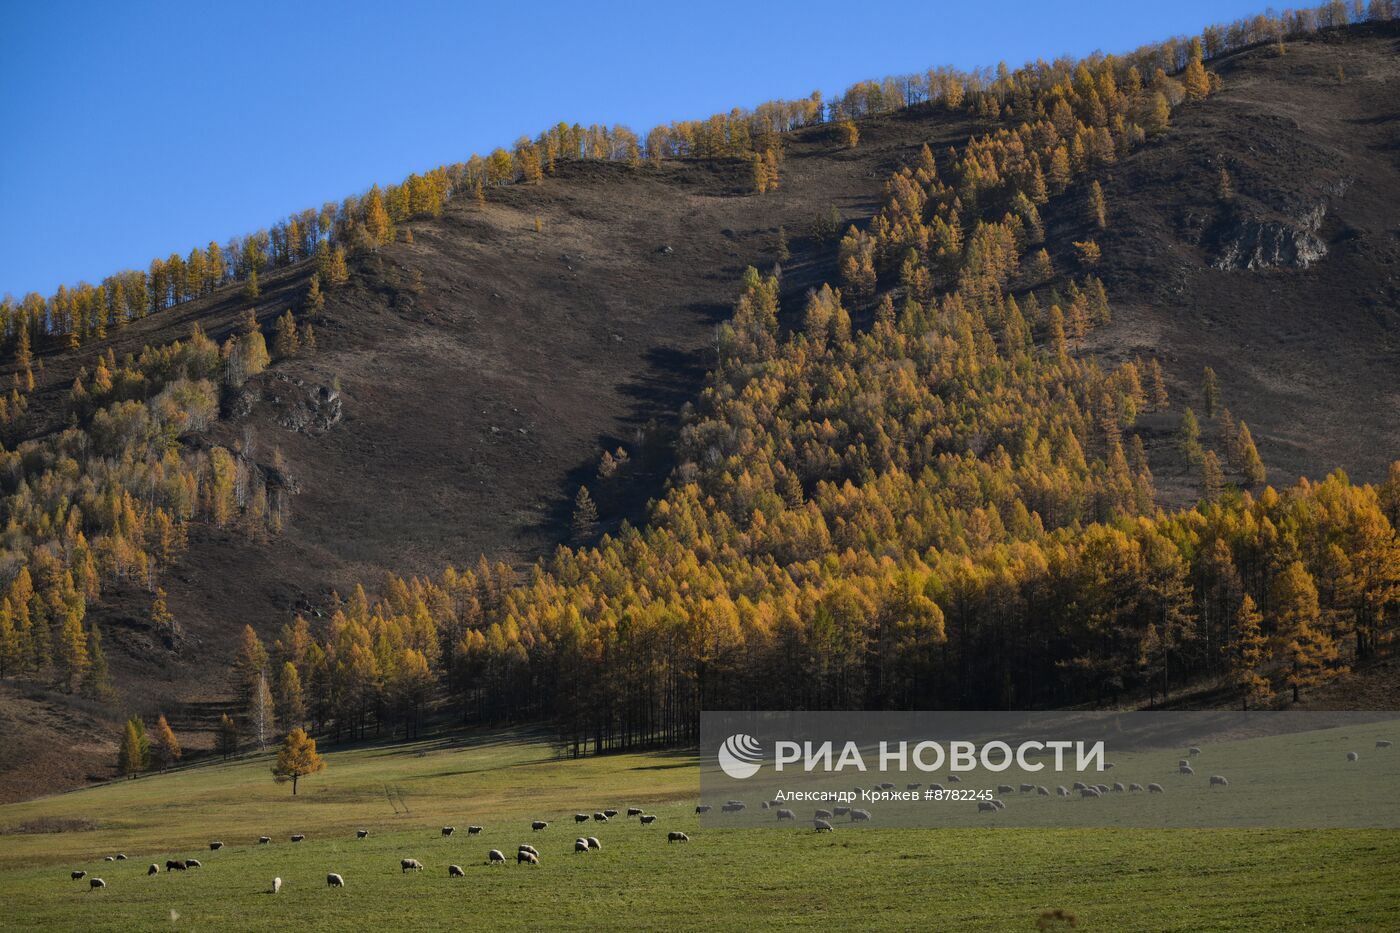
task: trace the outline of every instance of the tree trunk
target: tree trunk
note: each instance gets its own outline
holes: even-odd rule
[[[293,791],[293,796],[297,795],[297,787],[298,775],[294,774],[292,775]]]

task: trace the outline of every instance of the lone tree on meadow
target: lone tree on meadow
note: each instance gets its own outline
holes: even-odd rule
[[[307,735],[303,728],[295,728],[285,738],[272,771],[277,783],[284,783],[290,779],[293,787],[293,795],[297,794],[298,778],[323,771],[326,767],[325,762],[317,753],[315,740]]]

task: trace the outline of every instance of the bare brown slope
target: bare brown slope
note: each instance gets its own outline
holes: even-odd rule
[[[1194,499],[1199,485],[1169,441],[1182,405],[1201,411],[1200,376],[1205,365],[1217,370],[1233,415],[1249,424],[1273,483],[1280,486],[1342,466],[1357,480],[1376,481],[1400,452],[1400,170],[1400,30],[1390,23],[1291,43],[1281,58],[1272,47],[1245,51],[1218,63],[1225,90],[1207,102],[1180,108],[1171,131],[1108,171],[1103,181],[1111,228],[1099,237],[1105,255],[1100,271],[1114,302],[1117,322],[1098,337],[1096,346],[1112,355],[1161,354],[1174,390],[1173,417],[1148,421],[1157,441],[1148,448],[1166,501],[1179,504]],[[1067,191],[1051,231],[1066,256],[1070,242],[1092,234],[1082,220],[1083,190]],[[1217,198],[1219,171],[1226,168],[1236,193],[1232,203]],[[1325,254],[1300,267],[1299,245],[1304,256],[1320,246]],[[1221,450],[1211,424],[1205,434]]]

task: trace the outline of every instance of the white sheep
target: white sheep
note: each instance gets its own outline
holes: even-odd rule
[[[958,775],[954,774],[949,774],[947,781],[949,783],[961,783],[962,779]]]
[[[417,859],[411,858],[403,858],[401,861],[401,873],[405,873],[410,870],[421,871],[424,866]]]
[[[263,845],[271,844],[272,839],[268,836],[260,836],[258,840],[258,844]],[[361,831],[360,839],[369,834],[366,831]]]
[[[524,864],[539,865],[539,857],[535,853],[520,850],[517,854],[517,864],[526,863]]]
[[[369,831],[364,829],[356,831],[356,839],[366,839],[369,835]]]
[[[211,841],[209,844],[209,849],[212,851],[216,851],[222,848],[224,844],[222,841]]]
[[[1211,775],[1209,778],[1209,786],[1220,786],[1227,787],[1229,783],[1225,777],[1221,775]]]
[[[1149,783],[1146,790],[1150,793],[1164,793],[1164,788],[1159,783]]]
[[[94,877],[95,878],[90,879],[90,890],[100,889],[106,887],[105,881],[103,879]]]
[[[709,805],[698,805],[695,809],[695,814],[703,814],[711,811],[712,807]]]
[[[115,861],[115,856],[109,855],[103,857],[103,861],[107,862],[111,862]]]
[[[997,793],[1014,793],[1015,789],[1012,785],[1006,784],[999,784],[997,787]]]
[[[593,820],[599,822],[606,822],[609,820],[609,816],[604,812],[595,812],[593,815]]]
[[[668,834],[668,844],[672,842],[688,842],[689,838],[686,833],[679,831],[670,831]]]
[[[1080,790],[1081,798],[1097,798],[1101,796],[1101,792],[1095,787],[1085,787]]]
[[[574,818],[576,823],[582,823],[587,822],[590,818],[588,814],[582,813],[575,813]]]
[[[1059,786],[1057,786],[1057,792],[1058,796],[1063,797],[1070,797],[1070,790],[1062,785]]]
[[[299,843],[305,840],[305,834],[299,834],[294,834],[290,837],[290,841],[294,843]]]
[[[186,868],[202,868],[202,863],[198,860],[193,858],[185,859]]]
[[[1035,791],[1035,785],[1028,783],[1023,783],[1019,785],[1019,791],[1022,793],[1030,793]]]
[[[833,813],[835,817],[847,816],[850,812],[850,807],[842,806],[833,807]]]
[[[832,825],[827,819],[814,819],[815,832],[833,832],[834,830]]]
[[[605,809],[603,812],[606,817],[610,819],[616,816],[620,812],[616,809],[610,809]]]
[[[1194,769],[1188,765],[1183,765],[1178,767],[1179,774],[1189,776],[1194,776]]]
[[[916,782],[912,783],[908,783],[906,786],[906,790],[911,791],[919,790],[922,786],[922,782]]]
[[[158,864],[153,863],[148,866],[147,876],[150,876],[158,874],[160,870]]]
[[[997,812],[999,808],[991,801],[984,801],[978,801],[978,812]]]
[[[1375,744],[1375,748],[1388,748],[1392,747],[1392,742],[1388,740],[1377,740]]]
[[[777,820],[781,821],[784,820],[790,820],[795,821],[795,813],[789,809],[779,809],[777,812]]]
[[[75,870],[70,872],[70,878],[73,880],[79,880],[85,877],[87,873],[85,870]]]
[[[453,864],[448,865],[448,871],[449,877],[464,877],[464,871],[459,865]]]
[[[1050,796],[1049,790],[1044,786],[1037,786],[1036,790],[1037,796]]]
[[[1188,767],[1190,762],[1186,759],[1179,759],[1178,763],[1178,767]]]
[[[1076,781],[1073,785],[1073,789],[1081,791],[1085,789],[1087,786],[1085,783]]]
[[[539,820],[532,821],[532,831],[540,831],[546,829],[549,824],[547,821]]]
[[[1201,747],[1192,746],[1188,748],[1188,754],[1193,756],[1201,754]]]
[[[1144,789],[1142,785],[1138,783],[1131,783],[1127,789],[1131,792],[1142,792]]]
[[[866,821],[871,821],[871,815],[867,810],[861,809],[851,809],[849,816],[851,822]]]
[[[739,812],[745,809],[745,805],[742,803],[728,803],[721,807],[723,813],[730,813]]]
[[[1002,810],[1006,810],[1006,805],[1002,800],[994,798],[990,801],[997,809]]]
[[[475,835],[479,834],[483,831],[483,827],[479,825],[470,825],[468,828],[468,835]]]
[[[831,811],[823,808],[815,809],[814,818],[819,819],[830,819],[833,815]]]
[[[504,854],[499,850],[493,849],[488,852],[488,863],[499,863],[504,864],[506,860]]]
[[[928,786],[930,790],[938,792],[944,791],[943,785],[938,783],[930,783]]]
[[[441,835],[444,837],[450,837],[455,831],[455,827],[451,826],[445,826],[441,828]]]
[[[643,811],[641,808],[633,807],[629,807],[627,810],[627,816],[629,817],[638,816],[642,815]]]
[[[539,852],[531,844],[522,844],[518,847],[518,851],[527,852],[534,855],[539,856]]]
[[[595,837],[588,837],[586,840],[588,847],[595,850],[601,850],[601,842]]]
[[[1125,792],[1126,789],[1124,784],[1120,782],[1115,782],[1112,786],[1112,792]]]
[[[656,815],[642,814],[639,818],[639,822],[643,825],[649,825],[656,820]]]
[[[327,878],[327,886],[330,887],[343,888],[345,884],[343,877],[339,874],[335,873],[328,873]]]
[[[123,860],[127,860],[127,856],[123,853],[119,853],[115,856],[115,860],[121,861]]]
[[[279,877],[274,877],[272,884],[271,893],[275,895],[280,892],[282,885],[282,879]]]
[[[1359,760],[1359,754],[1353,751],[1346,754],[1346,760],[1349,762],[1355,762]]]
[[[574,849],[575,853],[587,853],[589,850],[589,846],[586,839],[580,838],[576,840]]]

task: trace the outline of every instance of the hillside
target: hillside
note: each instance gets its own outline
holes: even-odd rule
[[[265,462],[279,448],[292,497],[286,527],[264,541],[195,524],[187,554],[161,581],[182,634],[173,646],[160,643],[146,618],[151,596],[138,586],[116,586],[89,613],[102,624],[120,700],[107,707],[8,680],[0,684],[0,800],[109,775],[115,754],[116,714],[163,711],[199,747],[231,692],[227,667],[245,623],[269,641],[298,612],[323,620],[331,592],[378,584],[385,573],[423,577],[485,557],[523,570],[569,538],[574,493],[586,484],[599,506],[601,532],[642,521],[672,475],[682,406],[697,399],[716,358],[716,325],[730,317],[745,266],[773,267],[779,226],[787,230],[793,258],[781,264],[782,321],[797,323],[808,289],[839,280],[835,243],[812,238],[813,224],[834,204],[846,221],[865,222],[880,208],[885,180],[927,145],[940,156],[986,126],[940,108],[916,108],[859,120],[859,145],[842,147],[829,125],[789,133],[780,188],[757,197],[742,160],[674,160],[632,169],[622,163],[564,162],[539,185],[495,188],[484,205],[456,199],[439,218],[410,221],[411,237],[353,257],[350,285],[333,293],[316,325],[317,349],[256,375],[199,442],[241,446]],[[1196,406],[1202,367],[1214,367],[1235,418],[1248,421],[1274,484],[1344,468],[1359,481],[1380,481],[1400,446],[1395,419],[1400,190],[1395,173],[1400,134],[1391,102],[1400,96],[1400,32],[1391,23],[1290,42],[1284,57],[1260,47],[1213,61],[1225,90],[1174,114],[1172,127],[1101,173],[1110,219],[1098,268],[1114,308],[1113,323],[1091,333],[1083,350],[1114,364],[1140,354],[1163,362],[1174,405],[1140,421],[1162,506],[1194,503],[1200,482],[1171,439],[1183,404]],[[64,424],[63,398],[79,369],[109,347],[118,355],[184,338],[195,321],[218,340],[233,332],[248,302],[233,286],[141,321],[80,352],[46,352],[26,429],[33,438]],[[1081,182],[1042,206],[1048,250],[1059,259],[1086,235]],[[305,294],[310,269],[301,265],[270,276],[254,306],[265,331]],[[610,479],[598,479],[599,456],[623,445],[630,464]],[[1232,202],[1215,195],[1222,165],[1235,182]],[[874,303],[851,301],[858,327],[870,324]],[[1283,267],[1246,267],[1257,246]]]

